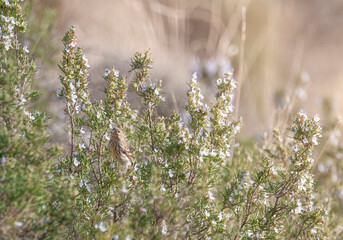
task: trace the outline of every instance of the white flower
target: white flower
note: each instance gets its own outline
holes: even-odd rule
[[[224,213],[220,212],[218,214],[218,219],[220,222],[223,218],[223,214]]]
[[[250,237],[254,234],[253,233],[250,229],[246,231],[247,236]]]
[[[234,107],[231,103],[230,105],[225,107],[225,109],[226,111],[231,113],[232,111],[233,113]]]
[[[85,133],[84,128],[82,126],[80,129],[80,133],[83,134]]]
[[[197,73],[196,72],[194,73],[193,74],[191,81],[195,83],[197,82]]]
[[[100,230],[102,232],[106,232],[107,230],[107,228],[104,222],[100,222],[97,224],[95,224],[94,228],[95,226],[95,228]]]
[[[69,86],[72,91],[74,92],[76,90],[74,85],[71,79],[69,82]]]
[[[24,110],[24,113],[29,119],[34,120],[35,120],[35,116],[30,112],[29,112],[26,110]]]
[[[13,224],[17,227],[22,227],[23,226],[23,222],[19,221],[17,221]]]
[[[19,86],[16,85],[15,88],[15,90],[18,94],[20,91],[20,90]],[[1,27],[0,30],[1,32]]]
[[[318,145],[318,143],[319,145],[318,140],[316,135],[312,137],[312,141],[314,145]]]
[[[302,141],[304,144],[308,144],[308,141],[306,137],[304,135]]]
[[[299,191],[306,191],[307,187],[306,189],[306,183],[307,179],[306,179],[305,175],[302,175],[300,180],[298,184],[298,187]]]
[[[73,105],[75,103],[77,99],[77,95],[73,92],[72,93],[71,98]]]
[[[234,134],[238,134],[236,133],[240,132],[241,126],[240,125],[236,125],[234,128]]]
[[[299,150],[297,145],[294,145],[293,147],[292,145],[290,151],[293,152],[297,152]]]
[[[277,175],[277,170],[275,166],[272,166],[271,169],[271,171],[273,175]]]
[[[26,110],[23,111],[24,115],[29,116],[31,114]]]
[[[211,156],[213,157],[217,156],[217,153],[213,148],[210,153]]]
[[[204,213],[207,218],[208,216],[209,218],[210,214],[206,209]]]
[[[77,160],[77,158],[74,158],[73,162],[76,167],[80,165],[80,161]]]
[[[81,105],[76,105],[75,107],[76,113],[79,113],[81,110]]]
[[[222,83],[222,79],[218,78],[220,79],[217,79],[217,86],[220,86]]]
[[[209,189],[208,193],[208,197],[211,203],[212,202],[216,200],[214,196],[213,195],[213,194]]]
[[[14,28],[15,27],[11,24],[7,24],[9,25],[7,26],[9,31],[12,32]]]
[[[168,173],[170,178],[174,177],[174,173],[170,168]]]
[[[301,204],[300,200],[297,200],[297,206],[294,211],[297,215],[298,214],[302,212],[303,210],[302,204]]]
[[[73,48],[76,47],[76,42],[74,41],[70,41],[72,42],[68,45]]]
[[[138,169],[139,165],[137,164],[134,165],[134,170],[135,172],[139,170]]]
[[[114,75],[115,77],[119,77],[119,71],[117,70],[115,70]]]
[[[314,119],[315,122],[319,122],[320,120],[320,118],[318,114],[316,114],[313,119]]]
[[[160,188],[161,191],[164,192],[166,191],[166,189],[163,184]]]
[[[89,68],[90,66],[88,62],[88,59],[84,53],[83,57],[82,57],[85,62],[86,67]]]
[[[305,112],[301,109],[298,114],[299,114],[300,117],[303,117],[304,120],[307,120],[308,116],[307,116],[306,112]]]
[[[29,53],[30,52],[27,46],[24,46],[23,49],[26,53]]]
[[[27,101],[25,97],[23,96],[25,95],[21,95],[20,98],[20,100],[18,104],[19,106],[24,105],[25,102]]]
[[[105,71],[105,72],[104,76],[107,77],[109,75],[110,71],[110,70],[106,68]]]
[[[202,149],[200,151],[200,155],[208,156],[209,154],[209,149],[207,148]]]
[[[233,89],[237,88],[237,81],[233,79],[231,81],[231,88]],[[230,74],[230,73],[229,72],[229,74]]]
[[[161,233],[163,234],[161,235],[165,235],[168,231],[168,228],[164,220],[163,220]]]

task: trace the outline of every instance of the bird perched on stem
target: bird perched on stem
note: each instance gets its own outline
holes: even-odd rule
[[[114,159],[116,161],[119,163],[119,167],[120,169],[123,173],[127,172],[128,168],[134,164],[135,160],[130,151],[129,146],[127,143],[124,133],[120,128],[116,127],[114,127],[111,132],[111,135],[109,143],[109,149],[110,153]]]

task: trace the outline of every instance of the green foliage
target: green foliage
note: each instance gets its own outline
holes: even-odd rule
[[[260,238],[279,239],[324,237],[326,233],[325,210],[313,192],[314,184],[311,168],[313,163],[312,152],[321,134],[321,127],[317,117],[310,119],[302,111],[288,134],[281,134],[276,130],[272,140],[265,141],[265,146],[256,151],[244,151],[243,146],[231,160],[232,148],[231,143],[240,128],[241,120],[235,121],[231,118],[232,111],[233,91],[237,84],[230,73],[217,81],[216,101],[210,106],[206,104],[195,73],[190,81],[184,117],[174,111],[169,118],[157,114],[157,106],[164,100],[161,81],[156,82],[151,80],[152,61],[149,56],[149,52],[134,54],[131,65],[134,76],[132,83],[133,89],[141,99],[142,107],[140,112],[131,109],[125,98],[127,89],[126,76],[122,75],[114,67],[103,74],[108,87],[104,90],[107,99],[90,101],[87,78],[88,61],[81,49],[77,46],[74,26],[63,39],[64,46],[63,59],[60,68],[63,74],[59,77],[63,87],[58,90],[58,95],[64,97],[66,106],[65,111],[69,118],[71,150],[69,155],[60,160],[60,168],[79,184],[74,199],[74,213],[76,217],[70,233],[71,238],[78,236],[84,237],[143,238],[155,239],[166,238],[192,238],[239,239]],[[111,157],[107,146],[110,139],[109,130],[115,126],[122,128],[128,138],[136,163],[124,173],[119,171],[120,165]],[[286,137],[291,131],[292,137]]]
[[[51,166],[58,159],[59,149],[55,146],[47,145],[49,138],[45,130],[47,119],[44,113],[29,110],[28,106],[32,98],[37,96],[37,92],[31,89],[32,78],[36,70],[35,66],[28,54],[28,50],[18,40],[17,34],[25,30],[25,23],[22,18],[21,9],[16,1],[0,1],[1,13],[1,34],[2,40],[0,44],[0,107],[0,153],[1,157],[0,170],[1,181],[0,188],[0,232],[1,238],[11,239],[22,238],[38,238],[59,236],[66,221],[71,218],[68,208],[68,192],[66,187],[62,186],[62,177],[53,181],[49,180],[55,171]],[[64,214],[56,213],[57,203]]]
[[[141,100],[141,111],[134,110],[126,100],[127,77],[114,68],[106,69],[104,76],[106,83],[104,100],[90,100],[88,85],[88,59],[77,45],[74,26],[69,30],[63,39],[64,48],[62,61],[59,66],[61,87],[56,94],[63,99],[67,116],[70,148],[67,155],[62,156],[58,148],[49,144],[49,136],[46,132],[47,119],[45,114],[30,109],[29,105],[33,97],[37,97],[37,93],[31,89],[32,78],[36,69],[26,48],[18,41],[17,34],[26,30],[20,7],[16,1],[1,0],[0,83],[0,177],[0,238],[17,239],[25,238],[80,239],[243,239],[325,239],[333,228],[338,235],[339,217],[335,216],[325,198],[332,196],[320,187],[316,188],[312,170],[315,165],[313,151],[321,135],[322,127],[317,116],[310,118],[302,110],[287,130],[274,129],[273,134],[265,136],[263,144],[252,141],[241,145],[232,143],[240,129],[242,119],[232,119],[234,94],[237,83],[230,72],[217,81],[215,103],[207,104],[198,83],[196,73],[192,76],[187,93],[187,101],[183,114],[173,111],[168,118],[158,113],[157,108],[165,99],[162,95],[162,81],[151,80],[152,61],[148,52],[136,53],[131,61],[132,89]],[[110,132],[113,127],[122,128],[136,162],[123,173],[119,162],[112,157],[109,151]],[[333,200],[333,209],[338,210],[340,203]],[[333,148],[333,152],[341,151]]]

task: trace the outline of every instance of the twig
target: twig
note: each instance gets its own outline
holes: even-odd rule
[[[234,119],[238,119],[238,113],[240,102],[241,88],[243,83],[244,77],[243,79],[244,67],[244,53],[245,49],[246,29],[246,8],[242,6],[242,24],[241,29],[240,56],[239,64],[238,79],[237,77],[238,82],[236,98],[235,105],[235,110]],[[232,152],[229,159],[229,163],[231,166],[234,153],[235,139],[233,139],[231,144]]]

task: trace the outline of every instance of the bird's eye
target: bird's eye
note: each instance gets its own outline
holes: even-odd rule
[[[115,134],[119,134],[120,132],[120,130],[118,129],[113,129],[113,131]]]

